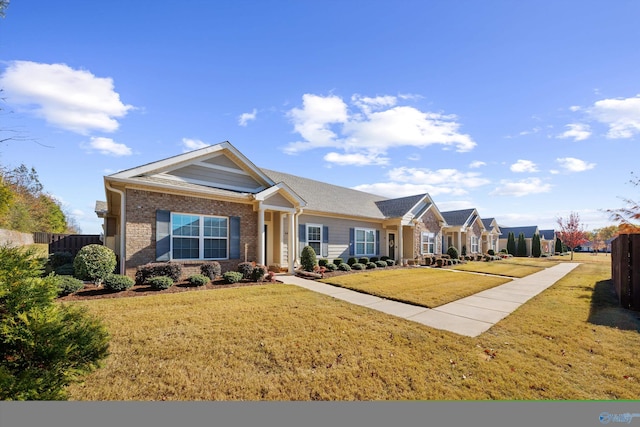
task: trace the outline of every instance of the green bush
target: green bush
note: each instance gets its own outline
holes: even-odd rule
[[[159,262],[155,263],[149,263],[136,267],[135,284],[141,285],[149,282],[147,281],[154,277],[163,276],[170,277],[174,283],[181,279],[182,271],[182,265],[174,262]]]
[[[50,254],[48,258],[48,263],[51,268],[55,270],[56,268],[66,264],[72,264],[74,260],[74,255],[69,252],[55,252]]]
[[[171,277],[165,276],[155,276],[148,279],[147,282],[153,289],[160,290],[168,289],[174,285],[174,281]]]
[[[365,265],[370,261],[369,257],[363,256],[358,259],[358,263],[360,263]]]
[[[210,278],[204,275],[200,274],[195,274],[188,277],[187,280],[190,286],[203,286],[210,282],[211,280]]]
[[[55,274],[61,276],[66,275],[73,276],[74,274],[74,266],[72,263],[68,263],[59,266],[54,269]]]
[[[388,259],[384,262],[386,262],[387,266],[394,266],[396,263],[396,261],[392,259]]]
[[[352,270],[363,270],[367,267],[364,264],[360,263],[355,263],[351,266]]]
[[[112,291],[117,292],[123,291],[131,288],[134,284],[134,280],[127,276],[116,274],[108,274],[104,279],[104,288]]]
[[[387,267],[387,263],[388,262],[379,260],[380,261],[376,261],[375,264],[378,268],[385,268]]]
[[[351,271],[351,266],[347,263],[342,263],[337,266],[339,271]]]
[[[84,287],[84,282],[70,275],[62,275],[60,276],[56,276],[59,289],[58,296],[64,296],[72,294],[80,290]]]
[[[223,278],[225,282],[226,283],[231,284],[239,282],[243,279],[243,274],[239,272],[235,272],[232,271],[223,273]]]
[[[216,278],[221,276],[221,267],[220,262],[215,261],[205,263],[200,266],[200,270],[201,274],[208,277],[212,280],[215,280]]]
[[[63,400],[67,398],[67,387],[72,383],[82,381],[83,376],[100,367],[108,355],[109,337],[107,330],[100,320],[89,313],[87,307],[77,304],[59,304],[55,300],[59,292],[59,278],[53,275],[42,277],[43,265],[36,259],[33,251],[16,248],[0,247],[0,332],[0,400]]]
[[[375,262],[379,261],[379,258],[374,256],[375,257],[372,257],[368,260],[371,262],[377,263]]]
[[[336,264],[332,263],[328,263],[326,266],[326,268],[327,270],[333,272],[331,271],[336,271],[338,267]]]
[[[354,257],[349,257],[347,263],[349,266],[353,266],[353,264],[358,263],[358,258]]]
[[[455,246],[450,246],[447,251],[447,256],[448,254],[451,259],[457,259],[459,258],[459,254],[457,248],[453,247]]]
[[[113,273],[117,263],[115,253],[110,249],[105,246],[97,244],[92,244],[83,247],[78,252],[73,263],[75,276],[82,280],[90,280],[99,285],[107,275]]]
[[[237,272],[238,272],[242,274],[242,278],[246,280],[251,280],[252,275],[254,267],[253,263],[249,262],[242,262],[238,264],[237,268]]]
[[[329,262],[329,260],[328,259],[320,258],[322,259],[318,259],[318,266],[322,267],[326,267]]]
[[[301,266],[303,270],[309,272],[313,271],[317,263],[316,258],[316,253],[312,246],[306,245],[302,250],[300,261]]]
[[[495,256],[495,251],[493,249],[489,249],[488,251],[488,255],[493,256]]]
[[[344,262],[343,259],[344,258],[335,258],[334,260],[333,258],[333,263],[337,266],[338,266]]]
[[[365,264],[366,265],[366,269],[373,269],[377,268],[377,267],[376,263],[372,262],[367,262],[369,263]]]
[[[267,273],[267,268],[264,266],[260,265],[256,265],[253,270],[251,276],[251,280],[254,282],[260,282],[264,281],[265,276]]]

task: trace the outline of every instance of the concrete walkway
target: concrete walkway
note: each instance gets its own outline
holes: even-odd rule
[[[436,328],[471,337],[475,337],[486,331],[530,299],[554,284],[580,264],[578,263],[562,263],[533,274],[438,307],[431,309],[390,300],[290,275],[277,276],[283,283],[295,285],[342,300]]]

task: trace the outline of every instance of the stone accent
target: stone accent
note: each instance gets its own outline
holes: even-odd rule
[[[429,210],[416,225],[414,228],[414,254],[417,254],[417,258],[423,263],[426,255],[422,255],[421,240],[422,232],[428,232],[435,233],[434,250],[434,256],[442,253],[441,243],[442,241],[442,231],[438,219],[433,211]]]
[[[243,262],[245,255],[245,243],[247,247],[247,261],[255,261],[257,257],[257,213],[250,204],[236,203],[197,197],[176,195],[138,189],[126,189],[126,275],[134,278],[137,266],[156,261],[156,247],[155,243],[156,229],[156,210],[163,210],[191,214],[229,216],[237,216],[241,218],[240,233],[241,259],[218,260],[223,272],[236,270],[238,263]],[[183,277],[198,273],[201,263],[192,260],[183,262]]]

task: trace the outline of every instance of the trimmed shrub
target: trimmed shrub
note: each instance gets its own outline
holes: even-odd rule
[[[380,260],[378,259],[380,258],[373,256],[375,257],[371,257],[369,261],[371,262],[375,262],[374,263]]]
[[[80,290],[84,287],[84,282],[70,275],[62,275],[60,276],[56,276],[58,281],[58,285],[59,289],[58,296],[64,296],[72,294]]]
[[[333,264],[335,264],[337,266],[341,265],[344,262],[342,258],[337,258],[333,259]]]
[[[367,267],[363,264],[359,263],[355,263],[351,266],[352,270],[363,270]]]
[[[326,266],[329,262],[329,260],[324,258],[320,258],[322,259],[318,259],[318,266],[322,267],[326,267]]]
[[[489,249],[488,251],[488,255],[493,256],[495,256],[495,251],[493,249]]]
[[[386,262],[387,266],[394,266],[396,262],[396,261],[392,259],[388,259],[384,262]]]
[[[388,256],[383,256],[379,258],[381,259],[379,260],[386,261],[390,259],[390,257]]]
[[[377,267],[376,263],[372,262],[368,262],[366,265],[366,269],[373,269],[377,268]]]
[[[170,288],[174,284],[174,280],[170,277],[166,276],[155,276],[148,279],[147,282],[152,288],[158,290],[162,290]]]
[[[74,267],[72,263],[67,263],[69,264],[64,264],[59,266],[54,269],[55,274],[61,276],[66,275],[73,276],[74,274]]]
[[[237,272],[241,273],[242,275],[242,279],[251,280],[252,275],[254,267],[254,264],[250,262],[242,262],[238,264],[237,268]]]
[[[256,265],[253,270],[251,276],[251,280],[255,282],[260,282],[264,281],[264,278],[267,272],[266,266]]]
[[[190,286],[203,286],[210,282],[211,280],[209,277],[201,274],[195,274],[188,277],[187,280]]]
[[[379,261],[375,261],[375,265],[379,268],[386,268],[387,266],[387,262],[385,261],[377,260]]]
[[[342,263],[337,266],[339,271],[344,271],[346,272],[351,271],[352,268],[351,267],[348,263]]]
[[[225,282],[226,283],[231,284],[239,282],[243,279],[243,274],[239,272],[235,272],[232,271],[223,273],[223,278]]]
[[[442,267],[445,261],[445,259],[439,258],[436,261],[437,267]]]
[[[69,252],[55,252],[50,254],[48,258],[48,264],[51,268],[55,270],[56,268],[66,264],[73,264],[74,259],[74,255]]]
[[[137,267],[135,278],[135,284],[140,285],[147,283],[150,278],[161,276],[165,276],[171,278],[174,283],[181,279],[182,271],[182,265],[174,262],[160,262],[156,263],[150,263]]]
[[[459,258],[459,254],[457,248],[453,247],[455,246],[450,246],[447,251],[447,255],[452,259],[457,259]]]
[[[300,263],[303,270],[309,272],[313,271],[315,266],[317,265],[316,254],[315,250],[309,244],[302,249],[300,260]]]
[[[348,265],[353,266],[353,264],[358,263],[358,258],[354,257],[349,257],[347,263]]]
[[[127,276],[122,275],[118,274],[108,274],[104,279],[104,288],[111,291],[118,292],[126,290],[131,288],[134,284],[134,280]]]
[[[201,274],[207,277],[211,280],[214,280],[222,275],[220,263],[216,261],[211,261],[213,262],[208,262],[200,266],[200,270]]]
[[[332,263],[329,263],[326,265],[326,269],[329,271],[336,271],[338,267],[336,264]]]
[[[112,250],[105,246],[97,244],[93,244],[82,247],[78,252],[73,263],[75,276],[82,280],[90,280],[99,285],[107,275],[113,273],[117,263],[115,254]]]
[[[370,261],[369,257],[363,256],[358,259],[358,263],[360,263],[365,265]]]
[[[463,256],[467,255],[467,250],[466,245],[463,245],[462,248],[461,255]]]
[[[508,252],[506,248],[504,248],[500,250],[499,253],[503,254],[507,254]]]

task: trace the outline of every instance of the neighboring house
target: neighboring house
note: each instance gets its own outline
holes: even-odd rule
[[[443,229],[443,246],[447,249],[452,246],[456,248],[461,256],[464,246],[467,254],[477,254],[482,253],[481,239],[486,229],[476,209],[461,210],[442,212],[446,224]],[[446,249],[442,252],[446,252]]]
[[[123,171],[104,177],[106,201],[96,202],[96,214],[104,220],[105,245],[114,250],[120,262],[120,273],[133,276],[138,265],[158,261],[173,261],[182,263],[185,274],[193,274],[204,261],[213,260],[219,261],[224,271],[235,270],[239,261],[254,261],[261,264],[280,264],[292,272],[299,261],[300,252],[305,245],[313,246],[319,257],[336,258],[387,256],[399,262],[442,252],[442,228],[447,222],[428,194],[392,199],[279,172],[258,168],[228,141],[197,150]]]
[[[551,229],[545,230],[539,230],[540,237],[541,243],[541,247],[542,253],[553,254],[555,253],[555,241],[556,237],[555,230]]]
[[[524,236],[526,244],[526,256],[531,256],[532,252],[532,241],[534,234],[539,234],[538,226],[525,226],[521,227],[501,227],[501,233],[499,241],[500,248],[506,248],[507,246],[508,236],[511,231],[514,235],[517,249],[517,243],[521,232]]]
[[[482,252],[486,254],[489,250],[493,250],[497,254],[500,249],[499,241],[501,232],[501,230],[495,218],[487,218],[482,220],[485,230],[482,234]]]

